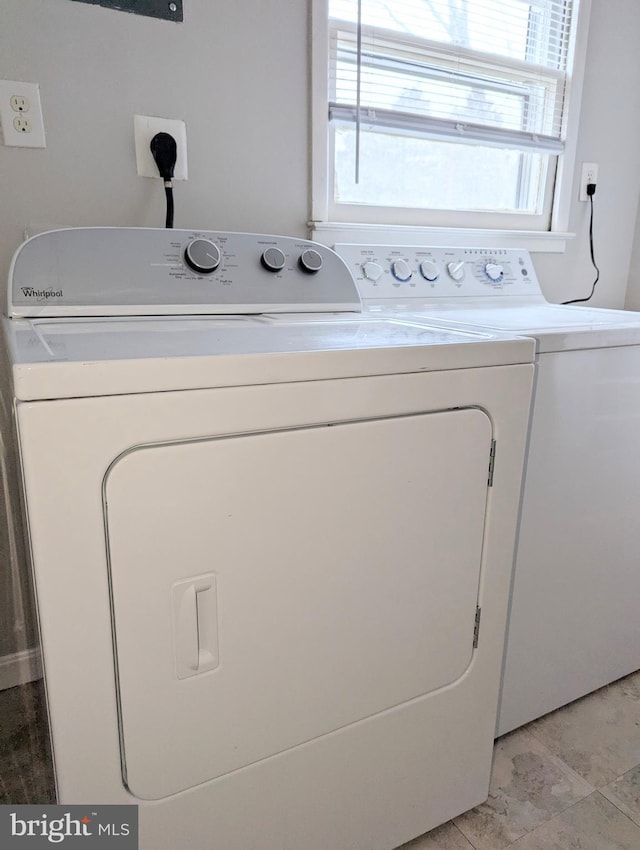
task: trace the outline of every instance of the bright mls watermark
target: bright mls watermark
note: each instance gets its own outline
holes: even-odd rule
[[[0,809],[0,849],[5,850],[36,848],[67,847],[95,847],[107,850],[138,850],[138,808],[134,805],[81,806],[47,805],[2,805]]]

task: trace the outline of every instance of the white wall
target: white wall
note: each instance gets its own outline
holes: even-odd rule
[[[26,227],[90,224],[163,225],[163,194],[160,182],[136,177],[131,119],[135,112],[184,119],[188,130],[190,181],[176,185],[176,226],[265,231],[304,235],[309,214],[308,49],[308,3],[303,0],[185,0],[185,23],[174,24],[66,0],[0,0],[0,78],[38,81],[41,89],[48,144],[46,151],[0,147],[0,281],[5,279],[8,262]],[[634,237],[640,180],[640,4],[637,0],[594,0],[577,159],[600,163],[595,229],[596,251],[602,274],[593,304],[623,306]],[[588,205],[573,201],[569,228],[577,234],[564,255],[537,255],[536,265],[547,296],[557,301],[587,293],[592,277],[587,241]],[[640,305],[640,270],[629,299]]]

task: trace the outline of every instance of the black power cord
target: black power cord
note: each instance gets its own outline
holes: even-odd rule
[[[596,183],[589,183],[585,189],[590,201],[590,222],[589,231],[590,253],[591,261],[596,271],[596,276],[593,282],[590,294],[587,297],[561,302],[565,305],[577,303],[582,303],[590,300],[593,295],[600,276],[600,270],[596,263],[594,255],[593,236],[593,208],[594,204],[593,199],[596,189]]]
[[[164,183],[166,199],[166,228],[173,228],[174,211],[173,188],[172,183],[177,156],[177,145],[174,137],[167,133],[162,132],[155,135],[150,141],[150,149]]]

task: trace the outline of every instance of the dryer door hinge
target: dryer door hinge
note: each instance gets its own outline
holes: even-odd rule
[[[496,442],[493,438],[491,442],[489,464],[488,484],[489,488],[493,486],[494,471],[496,448]]]
[[[476,610],[474,627],[473,640],[473,649],[477,648],[478,644],[480,624],[481,614],[481,608],[477,605]]]

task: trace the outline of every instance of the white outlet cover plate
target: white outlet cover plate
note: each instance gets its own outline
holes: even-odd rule
[[[188,180],[188,174],[186,126],[183,121],[158,117],[134,115],[134,130],[137,171],[138,175],[143,177],[160,178],[157,166],[150,150],[151,139],[159,132],[164,132],[173,136],[177,145],[177,158],[174,173],[174,180]]]
[[[2,125],[2,142],[7,146],[37,148],[46,148],[46,142],[40,97],[39,84],[31,82],[0,80],[0,121]],[[25,109],[18,111],[12,107],[11,102],[12,98],[23,98],[27,101]],[[22,132],[14,122],[15,118],[26,119],[30,128],[28,132]]]
[[[592,182],[597,184],[598,180],[598,163],[588,162],[582,163],[579,197],[579,201],[588,201],[589,199],[586,188],[588,183]]]

